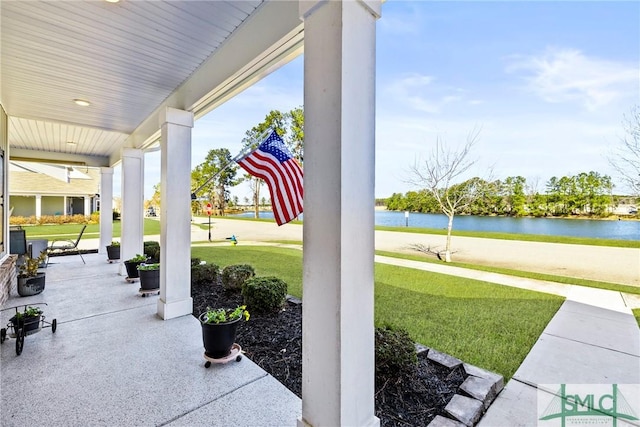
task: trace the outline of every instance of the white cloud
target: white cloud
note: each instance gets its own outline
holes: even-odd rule
[[[638,93],[638,79],[640,71],[637,65],[633,65],[587,56],[578,50],[552,48],[539,55],[513,56],[513,61],[507,68],[507,72],[524,72],[527,83],[527,89],[535,93],[547,102],[555,103],[568,102],[577,102],[590,111],[598,109],[622,98]]]
[[[455,88],[441,84],[436,84],[436,77],[413,73],[407,74],[395,80],[383,88],[387,100],[392,100],[396,103],[410,109],[420,112],[434,114],[441,113],[443,108],[447,105],[463,100],[463,90],[459,88]]]

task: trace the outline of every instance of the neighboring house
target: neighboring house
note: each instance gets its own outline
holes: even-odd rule
[[[99,208],[99,193],[100,173],[99,169],[86,167],[78,167],[9,160],[9,208],[12,216],[70,215],[79,214],[88,216]]]

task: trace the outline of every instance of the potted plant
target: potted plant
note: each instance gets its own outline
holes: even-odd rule
[[[111,244],[106,246],[107,253],[109,262],[120,259],[120,242],[114,241],[112,241]]]
[[[40,293],[44,290],[46,276],[44,272],[39,272],[38,270],[40,265],[46,260],[47,252],[43,250],[37,258],[32,258],[25,254],[23,263],[19,266],[19,270],[17,282],[17,287],[18,293],[21,297],[36,295]]]
[[[147,260],[146,255],[136,254],[134,257],[128,260],[124,261],[124,264],[127,271],[127,275],[129,279],[139,278],[139,276],[137,267],[141,264]]]
[[[203,313],[199,317],[202,327],[203,341],[205,349],[205,356],[216,359],[223,358],[230,354],[233,345],[235,341],[237,326],[241,320],[249,320],[250,315],[245,306],[243,305],[233,309],[223,308],[213,309],[209,308]]]
[[[147,264],[143,263],[137,266],[140,282],[141,290],[154,290],[159,289],[160,285],[160,269],[159,271],[160,263],[155,263]]]
[[[36,330],[40,327],[40,323],[42,314],[42,310],[37,307],[27,306],[23,312],[17,311],[15,315],[9,320],[14,326],[15,330],[23,329],[25,334],[31,331]]]

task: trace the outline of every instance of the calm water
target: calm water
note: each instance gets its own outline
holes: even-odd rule
[[[522,234],[535,234],[603,238],[627,240],[640,240],[640,221],[592,220],[559,219],[551,218],[521,218],[470,216],[455,216],[454,221],[454,230],[489,231]],[[447,225],[447,216],[440,214],[410,213],[408,221],[410,227],[419,227],[439,229],[445,229]],[[384,211],[375,211],[375,225],[405,227],[405,212]],[[261,212],[261,218],[274,218],[270,211]],[[247,212],[237,216],[253,218],[253,212]]]

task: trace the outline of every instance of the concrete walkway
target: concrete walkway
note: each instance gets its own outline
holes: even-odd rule
[[[301,400],[246,357],[238,362],[204,368],[201,327],[193,315],[165,321],[157,317],[157,296],[142,298],[138,293],[139,283],[128,283],[118,273],[118,265],[106,263],[106,255],[87,254],[85,266],[79,256],[53,257],[46,271],[46,290],[39,295],[21,298],[14,294],[3,308],[42,302],[49,303],[43,309],[48,322],[56,318],[58,326],[54,335],[49,327],[25,338],[22,355],[16,356],[15,339],[8,339],[0,347],[0,425],[4,427],[41,426],[248,426],[294,426],[301,413]],[[0,312],[1,326],[5,327],[14,310]]]

